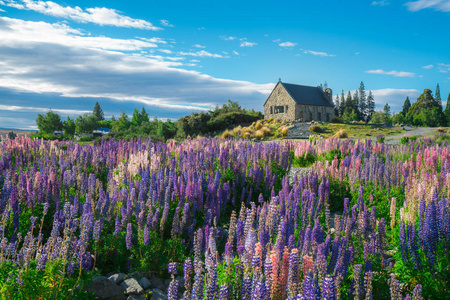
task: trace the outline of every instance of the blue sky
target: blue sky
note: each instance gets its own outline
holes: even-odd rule
[[[37,113],[45,113],[50,108],[65,117],[69,114],[72,118],[91,110],[97,100],[107,116],[119,116],[121,109],[131,115],[134,108],[144,106],[151,116],[175,119],[195,111],[208,110],[231,99],[237,101],[245,107],[259,110],[279,77],[285,82],[316,86],[326,81],[334,94],[357,89],[362,79],[367,90],[372,90],[379,109],[387,102],[394,111],[398,111],[407,95],[413,100],[427,87],[434,91],[439,82],[444,104],[450,91],[450,0],[386,1],[178,1],[97,1],[60,1],[0,0],[0,127],[34,129]]]

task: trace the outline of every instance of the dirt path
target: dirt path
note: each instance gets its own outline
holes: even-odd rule
[[[415,128],[411,127],[405,127],[405,129],[404,133],[399,134],[386,137],[386,140],[395,139],[399,139],[406,135],[411,136],[415,135],[420,136],[427,136],[432,135],[438,133],[434,130],[437,128],[431,127],[419,127]]]

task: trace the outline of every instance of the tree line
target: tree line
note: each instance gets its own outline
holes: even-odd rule
[[[55,132],[63,132],[63,139],[70,139],[77,135],[86,140],[90,140],[93,131],[103,127],[111,129],[114,133],[115,138],[128,139],[142,137],[149,137],[164,141],[175,137],[184,138],[189,136],[204,135],[214,135],[226,129],[234,127],[240,124],[247,124],[263,118],[263,113],[252,110],[248,110],[240,106],[238,102],[228,100],[228,102],[220,107],[216,105],[215,109],[206,112],[194,113],[185,116],[174,122],[169,119],[165,121],[155,118],[151,121],[144,107],[140,111],[135,107],[131,120],[124,110],[122,111],[120,117],[116,119],[114,115],[109,119],[105,119],[103,111],[97,101],[92,112],[81,115],[74,119],[68,116],[66,120],[62,120],[60,115],[50,109],[46,114],[37,114],[36,124],[39,130],[38,136],[46,138],[54,138]]]
[[[343,90],[342,90],[341,94],[336,96],[335,103],[335,115],[345,121],[363,121],[367,123],[371,120],[372,116],[375,111],[375,106],[374,97],[371,91],[367,93],[365,89],[364,83],[361,81],[359,89],[354,91],[353,96],[349,90],[346,96]]]

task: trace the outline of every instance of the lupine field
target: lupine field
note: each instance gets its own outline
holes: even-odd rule
[[[387,145],[381,142],[337,139],[259,143],[246,140],[206,138],[164,143],[149,140],[107,141],[82,146],[72,142],[46,141],[22,137],[0,143],[0,295],[2,299],[91,299],[83,289],[94,275],[118,272],[149,274],[172,279],[167,292],[169,300],[182,299],[450,299],[450,149],[447,144],[429,139],[420,139],[401,145]],[[290,168],[295,166],[311,166],[311,171],[298,176],[288,176]],[[174,279],[184,275],[183,285]]]

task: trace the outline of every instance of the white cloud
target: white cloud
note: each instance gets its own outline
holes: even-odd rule
[[[171,23],[167,20],[160,20],[161,25],[165,27],[174,27],[174,25],[170,24]]]
[[[310,50],[304,50],[303,53],[308,54],[315,55],[313,56],[329,57],[334,57],[337,55],[331,54],[329,54],[325,52],[322,52]]]
[[[235,55],[241,55],[236,51],[234,49],[232,53]]]
[[[190,62],[197,63],[201,61],[195,59],[191,59]]]
[[[360,53],[359,52],[355,52],[354,55],[359,55]]]
[[[0,8],[0,12],[4,12],[6,11]]]
[[[30,107],[17,106],[5,105],[0,105],[0,111],[4,111],[25,112],[29,112],[44,113],[50,110],[48,109],[50,108]],[[71,114],[80,115],[86,113],[90,113],[93,111],[89,110],[84,110],[64,109],[56,109],[52,108],[52,111],[59,113],[70,115]]]
[[[396,89],[389,88],[385,89],[372,90],[372,91],[376,105],[381,109],[385,103],[390,103],[391,109],[399,111],[401,108],[406,97],[409,97],[412,102],[420,95],[420,91],[415,89]]]
[[[419,0],[417,1],[412,1],[408,2],[405,4],[410,11],[414,12],[419,11],[423,9],[432,8],[437,11],[448,12],[450,12],[450,0]]]
[[[378,70],[369,70],[364,72],[371,74],[372,74],[391,75],[397,77],[414,77],[415,75],[415,73],[410,72],[391,70],[393,71],[385,71],[381,69],[376,69]]]
[[[274,43],[278,43],[281,42],[281,39],[277,39],[273,40]]]
[[[385,6],[390,4],[391,3],[385,0],[381,0],[379,1],[373,1],[371,4],[371,5],[376,6]]]
[[[191,47],[200,48],[206,48],[206,46],[203,46],[199,44],[196,44]]]
[[[257,43],[245,41],[243,41],[242,43],[241,41],[240,47],[252,47],[257,45]]]
[[[13,47],[18,43],[24,42],[31,43],[38,43],[40,42],[52,44],[50,43],[62,44],[73,47],[92,48],[108,50],[127,51],[135,51],[147,48],[156,48],[157,44],[148,41],[132,39],[115,39],[107,37],[97,36],[99,37],[85,35],[80,31],[72,28],[64,24],[51,24],[43,22],[39,22],[25,21],[17,19],[12,19],[5,17],[0,17],[0,26],[2,30],[2,45]]]
[[[63,6],[51,1],[17,0],[19,1],[10,0],[0,1],[0,4],[18,9],[35,11],[43,14],[61,18],[69,19],[81,23],[92,23],[103,26],[107,25],[110,26],[130,28],[135,28],[149,30],[160,30],[161,28],[155,26],[151,23],[145,20],[139,19],[135,19],[122,15],[118,10],[103,7],[87,8],[83,10],[82,8],[78,7]]]
[[[154,37],[152,38],[139,38],[139,39],[152,43],[158,44],[158,43],[162,44],[166,44],[168,43],[164,40],[158,37]]]
[[[223,58],[225,57],[219,54],[214,54],[204,50],[200,50],[202,51],[192,52],[179,52],[180,55],[187,56],[204,57],[219,58]]]
[[[448,73],[450,70],[450,64],[439,63],[438,65],[439,71],[439,72],[444,73]]]
[[[237,37],[231,36],[226,37],[228,36],[221,36],[222,39],[226,41],[229,41],[237,39],[235,38]]]
[[[431,69],[435,66],[431,64],[429,65],[424,66],[421,68],[426,69]]]
[[[280,43],[279,46],[282,47],[294,47],[298,44],[297,43],[289,42],[282,42],[284,43]]]
[[[171,50],[165,49],[158,49],[158,51],[168,54],[171,54],[173,52]]]

